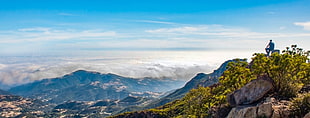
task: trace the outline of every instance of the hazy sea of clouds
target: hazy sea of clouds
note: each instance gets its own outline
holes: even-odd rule
[[[213,51],[108,51],[94,55],[91,54],[87,55],[72,56],[68,57],[64,56],[12,56],[2,57],[0,60],[0,81],[2,85],[1,88],[7,89],[7,85],[12,86],[27,83],[46,78],[51,78],[60,77],[66,74],[68,74],[77,70],[81,70],[96,71],[102,73],[114,73],[122,76],[138,78],[149,77],[160,78],[165,77],[187,81],[200,72],[206,73],[210,73],[226,60],[236,58],[247,58],[251,56],[251,53],[245,52],[241,52]]]

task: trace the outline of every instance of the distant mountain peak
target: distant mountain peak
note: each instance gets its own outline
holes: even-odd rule
[[[140,96],[150,96],[154,94],[145,93],[146,91],[157,92],[162,92],[171,90],[179,87],[184,84],[184,81],[174,81],[176,80],[165,81],[160,79],[142,78],[144,79],[139,78],[123,77],[112,73],[104,74],[97,72],[82,70],[78,70],[62,77],[46,79],[41,80],[11,88],[9,91],[14,94],[33,98],[44,99],[48,100],[55,103],[61,103],[67,100],[77,100],[86,101],[104,99],[121,99],[126,97],[130,94],[135,94],[135,92],[140,92],[143,94],[137,94]]]
[[[71,73],[72,74],[84,74],[89,73],[87,74],[91,73],[96,74],[101,74],[98,72],[93,71],[81,70],[77,70]]]
[[[92,74],[98,75],[111,76],[118,77],[122,77],[122,76],[112,73],[102,73],[94,71],[84,70],[77,70],[69,74],[66,75],[77,75]]]

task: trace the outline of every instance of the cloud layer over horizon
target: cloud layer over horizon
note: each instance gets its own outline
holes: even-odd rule
[[[102,73],[112,73],[127,77],[140,78],[147,77],[160,78],[164,77],[186,81],[192,78],[196,74],[200,72],[211,72],[215,67],[211,63],[215,62],[206,63],[203,59],[201,60],[193,59],[191,62],[186,60],[191,58],[184,55],[186,52],[174,56],[168,57],[163,56],[163,54],[161,58],[155,55],[160,52],[152,53],[156,54],[154,55],[150,56],[149,54],[144,55],[145,58],[119,57],[112,58],[92,57],[78,57],[74,58],[52,57],[8,57],[0,59],[0,74],[1,76],[0,81],[2,84],[13,85],[17,85],[31,82],[47,78],[51,78],[60,77],[66,74],[68,74],[77,70],[81,70],[94,71]],[[141,52],[136,52],[141,56],[143,55]],[[167,53],[169,55],[171,54]]]
[[[78,57],[38,57],[5,57],[0,59],[0,83],[8,85],[17,85],[31,82],[43,79],[60,77],[66,74],[79,70],[96,71],[104,74],[111,73],[127,77],[140,78],[148,77],[159,78],[163,78],[163,77],[185,81],[187,81],[199,73],[209,73],[218,68],[226,60],[237,58],[250,58],[252,53],[248,53],[247,51],[236,53],[232,51],[224,51],[220,52],[216,51],[143,51],[145,52],[137,51],[113,51],[113,56],[109,53],[101,57],[88,57],[84,56]]]

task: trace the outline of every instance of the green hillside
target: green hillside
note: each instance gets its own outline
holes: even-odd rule
[[[193,89],[182,98],[153,109],[141,111],[124,113],[113,117],[119,118],[128,117],[128,118],[135,117],[146,117],[146,116],[163,118],[167,117],[194,117],[202,118],[205,117],[226,117],[232,107],[227,103],[226,95],[232,93],[258,77],[264,75],[272,78],[274,85],[274,90],[268,95],[274,97],[279,100],[291,100],[292,102],[291,109],[292,115],[302,117],[310,111],[309,101],[303,99],[309,99],[309,93],[301,90],[304,87],[308,86],[310,82],[310,74],[309,51],[307,53],[293,44],[292,47],[285,50],[281,54],[275,53],[268,57],[263,54],[255,53],[250,63],[236,59],[236,61],[229,63],[227,69],[219,79],[219,83],[208,87],[200,87],[197,89]],[[299,97],[304,96],[306,97]]]

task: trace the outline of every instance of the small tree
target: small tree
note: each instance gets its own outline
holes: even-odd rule
[[[209,87],[200,87],[196,89],[193,89],[187,94],[186,95],[183,99],[185,101],[185,105],[183,105],[187,108],[185,109],[186,115],[186,117],[197,117],[201,118],[210,116],[211,115],[210,112],[211,108],[213,105],[212,99],[213,100],[211,92]]]
[[[227,67],[227,69],[219,79],[220,83],[216,88],[214,88],[213,92],[218,101],[216,101],[218,105],[225,103],[226,101],[226,95],[238,89],[239,89],[252,80],[256,78],[252,73],[250,69],[248,68],[248,64],[244,58],[244,60],[236,59],[234,61],[229,63]]]

